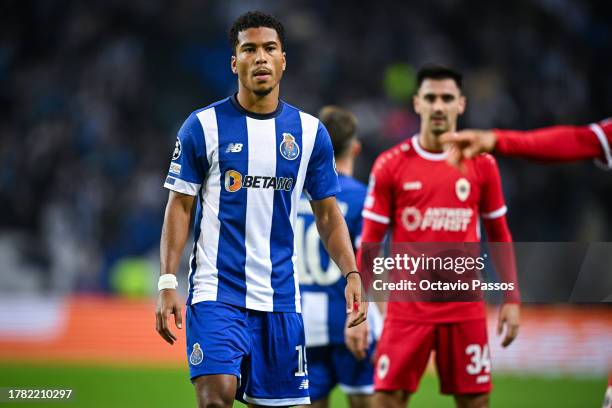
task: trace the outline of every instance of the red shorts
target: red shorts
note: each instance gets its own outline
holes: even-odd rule
[[[412,393],[417,390],[418,384],[428,363],[431,351],[435,351],[435,359],[440,381],[440,390],[442,394],[457,394],[488,393],[491,389],[491,363],[487,336],[486,319],[452,323],[426,323],[390,320],[386,320],[380,341],[377,347],[377,358],[375,380],[375,390],[384,391],[405,390]]]

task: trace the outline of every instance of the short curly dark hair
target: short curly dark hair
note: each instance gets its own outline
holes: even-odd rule
[[[285,40],[284,28],[282,23],[273,16],[259,11],[249,11],[238,17],[233,23],[229,32],[229,40],[232,51],[234,55],[238,44],[238,33],[249,28],[267,27],[275,30],[279,38],[282,48]]]

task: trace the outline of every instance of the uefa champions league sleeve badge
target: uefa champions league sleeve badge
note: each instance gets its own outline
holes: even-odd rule
[[[176,141],[175,146],[172,157],[172,160],[176,160],[180,157],[182,149],[182,146],[180,141],[178,137],[177,137]]]
[[[190,355],[189,360],[190,364],[195,365],[196,365],[200,364],[203,360],[203,352],[198,342],[193,345],[193,349]]]
[[[282,133],[283,139],[279,147],[281,155],[288,160],[294,160],[299,156],[300,149],[298,145],[295,141],[295,137],[289,133]]]

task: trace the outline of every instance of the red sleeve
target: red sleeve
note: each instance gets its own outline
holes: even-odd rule
[[[365,227],[365,221],[372,221],[386,225],[390,224],[393,211],[393,177],[390,173],[388,167],[389,165],[387,153],[384,153],[378,157],[372,169],[369,179],[368,192],[364,204],[364,208],[362,212]],[[366,241],[364,236],[362,234],[362,241]]]
[[[364,218],[363,222],[363,226],[361,239],[361,243],[381,243],[383,240],[387,230],[388,225],[384,224]],[[358,270],[363,271],[362,266],[362,246],[360,246],[357,252],[356,257],[357,264]]]
[[[501,180],[497,163],[494,157],[488,154],[485,154],[478,157],[479,172],[482,178],[481,191],[481,196],[479,206],[480,216],[485,220],[498,218],[504,216],[507,211],[501,185]]]
[[[596,124],[592,124],[588,126],[556,126],[527,131],[500,130],[494,129],[497,139],[495,151],[503,155],[516,156],[545,161],[575,161],[589,159],[600,159],[607,167],[612,168],[612,155],[610,149],[612,142],[612,120],[608,119]]]
[[[479,168],[483,180],[480,207],[480,212],[484,225],[488,242],[498,244],[489,244],[489,252],[501,282],[514,283],[514,290],[504,292],[504,302],[509,303],[520,303],[520,294],[518,286],[515,257],[511,234],[507,224],[506,215],[507,209],[503,195],[499,170],[495,159],[490,155],[484,155],[480,157]]]
[[[386,153],[384,153],[377,158],[374,164],[370,175],[367,195],[362,213],[363,219],[363,224],[361,238],[361,243],[379,243],[383,241],[386,232],[391,221],[391,217],[393,213],[393,181],[385,164],[387,161]],[[360,247],[357,253],[357,261],[358,269],[362,270],[361,260],[363,254]]]
[[[509,303],[520,303],[520,292],[518,283],[516,261],[513,244],[512,243],[512,237],[504,215],[495,219],[484,220],[484,225],[487,237],[489,252],[496,271],[501,282],[514,284],[514,290],[504,291],[504,302]]]

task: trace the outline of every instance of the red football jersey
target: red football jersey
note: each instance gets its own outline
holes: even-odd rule
[[[479,217],[492,219],[504,216],[507,209],[504,201],[498,167],[494,158],[486,154],[464,162],[465,175],[445,162],[446,154],[426,151],[419,143],[417,135],[385,152],[377,158],[371,173],[368,193],[362,214],[364,218],[380,223],[388,224],[392,234],[391,239],[393,243],[423,242],[480,242],[480,224]],[[415,320],[429,322],[453,322],[485,318],[484,302],[389,302],[387,309],[388,319]]]

